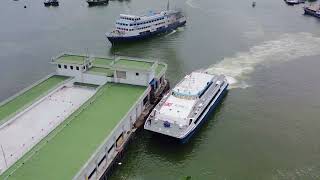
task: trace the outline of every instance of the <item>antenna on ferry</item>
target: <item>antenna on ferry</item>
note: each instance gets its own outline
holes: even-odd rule
[[[170,6],[169,1],[170,0],[168,0],[167,5],[167,11],[169,11]]]
[[[87,47],[86,50],[86,57],[85,62],[86,64],[89,60],[89,51]]]

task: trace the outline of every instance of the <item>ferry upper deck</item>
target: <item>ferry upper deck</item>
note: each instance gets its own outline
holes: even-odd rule
[[[150,97],[150,88],[159,88],[149,85],[163,78],[166,70],[166,64],[122,57],[116,59],[100,57],[89,57],[70,54],[64,54],[54,58],[52,62],[57,68],[55,75],[35,84],[24,92],[16,95],[1,106],[0,109],[11,109],[3,114],[1,120],[6,122],[0,125],[0,139],[3,156],[0,155],[0,179],[23,179],[27,180],[46,179],[99,179],[104,171],[113,160],[125,140],[132,131],[133,125],[146,106]],[[31,93],[35,95],[28,98],[24,97]]]

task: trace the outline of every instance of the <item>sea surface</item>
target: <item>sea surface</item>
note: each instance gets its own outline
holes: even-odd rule
[[[40,0],[2,0],[0,8],[0,102],[34,82],[53,72],[54,68],[48,63],[51,57],[63,52],[87,53],[98,55],[121,55],[155,59],[166,62],[168,66],[167,77],[174,86],[184,75],[194,70],[204,69],[209,72],[227,75],[232,86],[221,105],[187,145],[177,145],[143,131],[139,132],[128,148],[125,156],[112,175],[111,180],[176,180],[188,176],[198,180],[313,180],[320,179],[320,20],[313,17],[303,15],[302,5],[288,6],[281,0],[258,0],[255,9],[251,6],[252,0],[231,1],[211,0],[170,0],[171,8],[181,9],[187,17],[187,25],[171,33],[141,42],[113,47],[107,42],[104,33],[112,29],[120,13],[140,14],[152,10],[160,10],[166,8],[167,0],[111,0],[107,6],[97,7],[88,7],[85,0],[61,0],[58,8],[46,8]]]

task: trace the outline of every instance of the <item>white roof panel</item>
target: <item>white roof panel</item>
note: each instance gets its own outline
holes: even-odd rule
[[[172,90],[177,94],[191,96],[199,95],[212,81],[214,77],[214,75],[212,75],[200,72],[193,72],[189,75],[185,76],[185,78]]]
[[[159,115],[160,118],[166,121],[172,122],[173,120],[183,125],[184,124],[188,122],[184,119],[187,118],[192,109],[193,105],[195,104],[196,100],[183,99],[175,97],[176,96],[171,95],[165,102],[161,108],[158,115]]]

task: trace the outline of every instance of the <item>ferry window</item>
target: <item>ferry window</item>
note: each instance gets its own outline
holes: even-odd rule
[[[88,179],[92,179],[91,178],[94,174],[96,172],[96,168],[89,174]]]
[[[70,69],[73,70],[73,66],[70,66]]]
[[[139,76],[139,73],[136,73],[136,76]]]
[[[116,74],[118,78],[126,79],[126,72],[124,71],[116,71]]]
[[[64,65],[64,68],[67,69],[67,65]]]
[[[146,96],[143,100],[143,107],[148,101],[148,96]]]
[[[100,161],[99,161],[98,165],[99,167],[106,158],[106,155],[104,155]]]
[[[116,140],[116,147],[120,147],[123,143],[124,138],[123,137],[123,131],[118,137]]]
[[[77,65],[76,70],[79,70],[79,67]]]
[[[61,66],[62,65],[58,64],[58,68],[61,68]]]
[[[114,143],[108,150],[108,155],[114,147]]]

